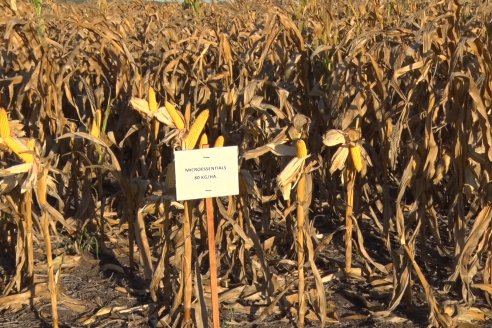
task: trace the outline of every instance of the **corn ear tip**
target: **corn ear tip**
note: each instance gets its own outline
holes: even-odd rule
[[[186,149],[193,149],[196,145],[199,136],[202,132],[209,117],[209,110],[203,110],[198,116],[190,129],[190,130],[185,140]]]
[[[181,130],[184,129],[185,123],[184,125],[184,121],[182,117],[178,112],[178,111],[172,103],[166,101],[165,103],[165,107],[172,120],[176,127],[177,128]]]
[[[148,95],[149,110],[152,112],[157,112],[158,108],[156,96],[155,90],[150,85]]]
[[[219,136],[216,140],[214,146],[215,147],[223,147],[225,142],[225,140],[223,136]]]
[[[208,137],[206,133],[204,133],[201,135],[200,142],[200,146],[204,145],[208,145]]]
[[[10,130],[7,112],[6,111],[3,107],[0,107],[0,136],[1,138],[5,138],[10,137]]]
[[[350,146],[350,152],[352,160],[352,161],[357,172],[361,172],[362,168],[363,168],[362,161],[362,157],[361,152],[360,145]]]
[[[296,142],[297,157],[300,158],[302,158],[307,156],[307,148],[305,143],[304,140],[300,139]]]

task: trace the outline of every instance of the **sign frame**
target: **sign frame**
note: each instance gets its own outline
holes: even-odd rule
[[[226,147],[208,148],[189,150],[180,150],[174,151],[175,178],[176,184],[176,200],[179,201],[227,196],[239,194],[239,179],[238,146],[228,146]]]

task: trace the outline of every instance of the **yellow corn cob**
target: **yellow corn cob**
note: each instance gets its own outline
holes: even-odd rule
[[[302,139],[298,139],[296,143],[297,157],[299,158],[303,158],[307,156],[307,148],[305,143]]]
[[[150,112],[155,113],[158,111],[158,106],[154,89],[151,87],[149,87],[148,100],[149,108]]]
[[[352,160],[352,161],[357,172],[359,172],[361,171],[363,166],[362,163],[362,157],[361,152],[360,145],[357,144],[353,146],[350,146],[350,152]]]
[[[95,111],[95,116],[92,123],[90,132],[91,136],[98,138],[100,134],[100,128],[102,116],[102,113],[100,109],[99,109]]]
[[[182,117],[178,112],[174,105],[166,101],[165,103],[165,107],[171,118],[173,122],[177,129],[181,130],[184,129],[185,126],[184,121]]]
[[[225,146],[224,145],[224,143],[225,141],[223,136],[219,136],[216,140],[214,146],[215,147],[217,148]]]
[[[201,136],[199,146],[200,144],[200,148],[203,145],[208,145],[208,138],[206,133],[203,133]]]
[[[7,113],[4,108],[0,108],[0,136],[1,138],[5,138],[10,137],[10,131]]]
[[[9,137],[5,137],[7,138],[4,138],[4,142],[11,151],[15,153],[18,157],[26,163],[33,163],[34,161],[34,157],[31,150],[23,142],[16,138]]]
[[[198,140],[198,138],[202,132],[208,119],[209,115],[209,110],[203,110],[198,116],[191,127],[189,132],[185,140],[185,147],[187,150],[194,149]]]

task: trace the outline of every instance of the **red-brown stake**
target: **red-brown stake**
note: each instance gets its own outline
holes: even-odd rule
[[[215,328],[220,328],[219,305],[218,289],[217,272],[217,268],[215,246],[215,236],[214,217],[214,213],[213,198],[205,198],[206,207],[208,244],[209,252],[210,276],[210,280],[211,296],[212,304],[213,326]],[[208,145],[202,145],[202,148],[208,148]]]

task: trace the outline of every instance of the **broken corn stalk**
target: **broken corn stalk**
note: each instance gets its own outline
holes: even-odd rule
[[[202,132],[209,117],[209,110],[205,110],[200,113],[191,127],[189,132],[185,140],[185,149],[190,150],[190,149],[194,149],[198,140],[198,138]]]

